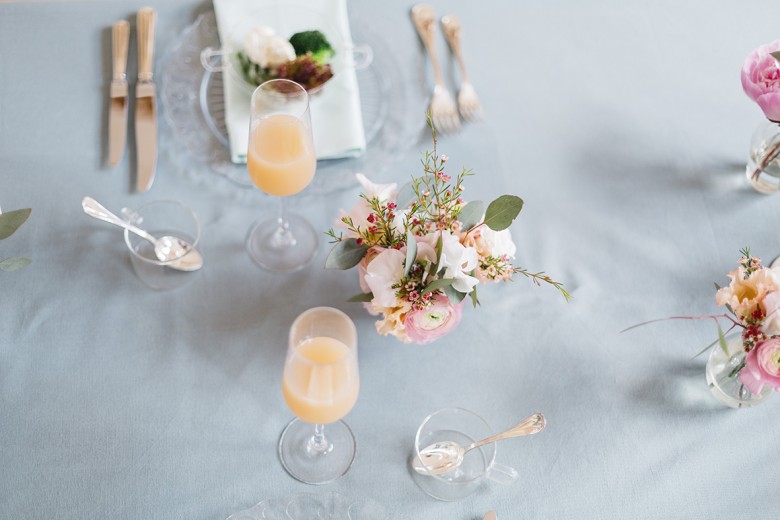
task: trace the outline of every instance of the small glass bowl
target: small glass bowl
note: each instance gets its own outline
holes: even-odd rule
[[[134,210],[123,209],[122,214],[129,222],[148,231],[153,237],[173,236],[189,243],[193,248],[179,257],[166,261],[160,261],[155,254],[153,244],[146,240],[126,230],[124,232],[125,243],[130,253],[131,263],[136,274],[146,285],[155,290],[170,290],[186,284],[196,276],[197,271],[183,271],[171,268],[170,264],[180,260],[196,249],[200,238],[200,224],[196,214],[188,207],[176,201],[167,200],[148,203]]]

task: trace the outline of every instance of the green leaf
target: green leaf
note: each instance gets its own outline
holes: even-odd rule
[[[412,182],[407,182],[400,189],[396,198],[396,204],[399,208],[403,209],[409,206],[415,196],[415,194]]]
[[[436,261],[431,266],[427,276],[434,276],[438,273],[439,263],[440,263],[443,246],[443,241],[441,232],[439,236],[437,241],[435,250],[436,256]]]
[[[475,286],[472,290],[470,294],[471,299],[473,304],[474,309],[475,308],[480,305],[480,303],[477,297],[477,287]]]
[[[778,61],[780,61],[780,51],[774,51],[776,52],[771,52],[770,55]]]
[[[15,271],[24,267],[30,264],[31,260],[27,258],[21,257],[11,257],[0,262],[0,270],[4,271],[9,272]]]
[[[716,290],[716,291],[721,289],[721,287],[718,283],[714,282],[714,283]]]
[[[719,339],[716,339],[695,355],[695,356],[692,357],[695,358],[708,351],[717,343],[719,342]]]
[[[12,235],[28,218],[31,212],[31,208],[16,210],[0,214],[0,240],[5,239]]]
[[[349,302],[370,302],[373,298],[373,294],[369,292],[370,293],[363,293],[356,295],[352,297],[347,300]]]
[[[462,230],[467,231],[471,229],[481,221],[484,210],[484,203],[479,200],[473,200],[466,204],[461,210],[457,219],[462,223]]]
[[[491,229],[495,231],[500,231],[508,228],[520,212],[523,206],[523,200],[517,196],[511,195],[502,195],[490,203],[486,211],[484,223]]]
[[[716,322],[718,334],[718,341],[721,348],[726,356],[728,357],[729,353],[728,352],[728,346],[726,341],[721,327],[719,323]]]
[[[450,285],[443,288],[445,294],[450,301],[454,305],[458,304],[466,297],[466,293],[461,292],[455,289]]]
[[[348,238],[337,243],[333,248],[327,257],[325,267],[329,269],[341,269],[343,270],[351,268],[358,264],[365,255],[368,248],[366,245],[358,245],[356,238]]]
[[[426,288],[422,291],[422,295],[430,293],[436,290],[445,288],[455,282],[455,279],[449,278],[442,278],[433,281],[425,287]]]
[[[416,260],[417,254],[417,245],[413,234],[410,230],[407,234],[407,246],[405,266],[404,272],[404,276],[408,276],[412,266]]]

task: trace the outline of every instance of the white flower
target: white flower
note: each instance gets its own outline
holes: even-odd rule
[[[294,48],[289,41],[280,36],[276,35],[272,28],[265,26],[258,26],[249,31],[244,38],[244,48],[247,55],[251,61],[259,65],[263,68],[275,67],[294,60],[296,56]]]
[[[398,305],[396,294],[397,289],[391,287],[399,282],[403,275],[404,269],[405,253],[395,249],[386,249],[377,255],[366,267],[366,272],[364,280],[366,284],[370,289],[373,295],[372,304],[379,307],[394,307]]]
[[[362,174],[359,173],[355,175],[362,188],[362,193],[369,199],[376,197],[381,203],[394,202],[397,195],[397,183],[383,184],[376,184],[372,182]],[[354,226],[359,228],[364,231],[372,224],[367,221],[368,217],[371,213],[370,207],[367,201],[361,198],[356,205],[348,212],[341,210],[341,214],[337,225],[340,227],[346,227],[340,218],[347,217],[351,218]],[[403,226],[403,218],[400,211],[398,212],[394,221],[394,226]]]
[[[489,251],[489,255],[498,258],[506,255],[511,258],[514,258],[516,251],[516,247],[512,239],[511,232],[507,229],[500,231],[494,231],[485,225],[480,228],[480,237],[483,243],[483,247]]]
[[[440,263],[440,267],[445,268],[443,277],[454,279],[453,288],[463,293],[470,293],[474,286],[479,283],[478,279],[467,274],[476,268],[478,260],[478,255],[476,249],[472,247],[467,247],[462,244],[457,237],[446,231],[442,231],[441,235],[442,239],[442,249]]]

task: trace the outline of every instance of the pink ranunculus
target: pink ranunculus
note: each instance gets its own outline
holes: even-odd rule
[[[446,296],[436,295],[430,305],[422,309],[409,312],[405,318],[404,325],[407,335],[412,342],[420,344],[427,344],[451,332],[461,320],[462,310],[465,300],[457,305],[453,305]]]
[[[754,394],[760,393],[763,389],[764,385],[768,385],[772,387],[776,390],[780,390],[780,337],[776,337],[761,341],[747,354],[746,361],[746,365],[739,373],[740,381]]]
[[[768,119],[774,122],[780,122],[780,64],[770,53],[780,50],[780,39],[769,44],[760,46],[748,55],[743,65],[741,73],[741,79],[744,91],[750,98],[758,104]]]

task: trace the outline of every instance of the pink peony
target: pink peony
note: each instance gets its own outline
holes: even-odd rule
[[[404,326],[408,337],[413,343],[424,344],[432,342],[452,331],[461,320],[462,310],[465,300],[457,305],[453,305],[446,296],[436,295],[430,305],[420,310],[414,310],[405,315]]]
[[[780,39],[769,44],[760,46],[748,55],[742,67],[741,76],[742,85],[745,92],[750,98],[758,104],[768,119],[774,122],[780,122],[780,67],[777,61],[770,53],[780,50]]]
[[[775,337],[760,342],[747,354],[746,361],[746,366],[740,371],[739,376],[741,382],[754,394],[759,394],[763,389],[764,385],[768,385],[772,387],[776,390],[780,389],[780,337]]]

